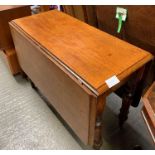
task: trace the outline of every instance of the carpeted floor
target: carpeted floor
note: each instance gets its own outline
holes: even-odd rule
[[[92,149],[89,147],[83,145],[80,141],[65,124],[47,105],[45,102],[35,90],[31,88],[30,83],[19,75],[15,77],[12,76],[4,59],[1,50],[0,53],[0,149]],[[140,113],[141,105],[137,108],[131,108],[128,120],[124,126],[124,128],[120,130],[118,126],[118,115],[121,103],[121,99],[117,96],[115,94],[111,94],[107,99],[107,103],[103,117],[104,126],[103,133],[104,141],[103,145],[101,149],[132,149],[136,145],[140,145],[144,149],[155,149],[155,146],[152,141],[145,124]]]

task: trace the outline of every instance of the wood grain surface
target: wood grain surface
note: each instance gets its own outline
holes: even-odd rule
[[[11,30],[15,44],[16,50],[21,68],[26,74],[33,82],[50,103],[67,123],[80,139],[86,144],[91,144],[92,146],[94,133],[92,132],[90,138],[89,130],[93,131],[95,127],[95,122],[92,120],[96,118],[91,115],[94,115],[96,108],[91,109],[91,114],[90,113],[90,106],[95,106],[96,104],[89,102],[93,99],[86,91],[77,84],[65,73],[56,65],[52,61],[46,57],[40,48],[33,42],[29,38],[25,37],[17,30],[11,27]],[[89,124],[91,120],[91,125]]]
[[[50,54],[57,58],[60,61],[73,73],[79,77],[83,81],[87,84],[94,90],[95,90],[97,95],[101,94],[109,89],[105,83],[105,79],[106,80],[114,75],[116,75],[121,81],[143,65],[151,59],[152,59],[152,55],[145,51],[110,35],[84,23],[70,16],[58,11],[54,10],[55,11],[50,11],[36,15],[15,20],[11,22],[22,30],[33,40],[37,41],[40,45],[48,50]]]

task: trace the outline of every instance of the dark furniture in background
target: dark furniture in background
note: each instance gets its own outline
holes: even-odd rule
[[[1,35],[0,40],[0,49],[4,50],[12,48],[14,48],[14,47],[11,35],[9,26],[8,22],[14,19],[20,18],[26,16],[30,15],[31,14],[30,7],[31,6],[16,6],[8,5],[6,6],[0,6],[0,37]]]
[[[14,19],[20,18],[26,16],[31,15],[31,13],[30,6],[19,6],[8,5],[4,6],[0,6],[0,51],[1,49],[4,53],[4,56],[6,60],[7,61],[11,71],[13,75],[17,74],[20,70],[20,68],[17,60],[16,53],[14,49],[14,45],[12,39],[10,30],[8,22],[9,22]]]
[[[81,5],[77,6],[65,5],[66,6],[62,6],[62,11],[63,11],[68,14],[76,18],[78,18],[78,19],[87,23],[90,25],[97,27],[97,21],[96,10],[95,6],[79,6]]]

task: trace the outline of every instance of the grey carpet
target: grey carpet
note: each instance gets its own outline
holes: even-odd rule
[[[83,145],[80,141],[64,123],[55,114],[47,105],[45,102],[34,89],[32,89],[29,82],[19,76],[13,77],[10,72],[1,52],[0,50],[0,149],[90,149],[92,148]],[[155,149],[154,145],[149,134],[145,124],[141,116],[140,112],[141,106],[137,108],[131,108],[128,120],[124,126],[124,128],[120,130],[118,126],[118,115],[121,103],[121,99],[114,94],[111,94],[107,99],[107,104],[104,111],[103,116],[104,127],[103,130],[104,143],[101,149],[132,149],[136,145],[141,145],[143,149]]]

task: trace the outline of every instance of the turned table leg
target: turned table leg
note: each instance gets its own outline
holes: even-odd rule
[[[33,82],[32,81],[22,69],[20,72],[20,73],[23,78],[28,80],[29,82],[30,80],[31,87],[36,90],[37,90],[37,88]]]
[[[38,89],[31,79],[28,77],[27,78],[29,82],[30,82],[31,86],[34,90],[38,90]],[[27,76],[27,75],[26,74],[26,76]]]
[[[20,71],[20,75],[25,79],[27,79],[27,76],[25,72],[21,69]]]
[[[123,96],[122,102],[122,106],[120,110],[119,119],[119,124],[121,128],[122,126],[126,120],[127,120],[130,106],[133,101],[133,92],[132,88],[128,89],[126,87],[126,89]]]
[[[103,96],[99,96],[97,99],[96,115],[95,131],[94,142],[93,148],[96,149],[100,149],[101,146],[103,142],[102,135],[102,126],[103,128],[102,124],[103,126],[102,121],[102,114],[106,101],[105,96],[101,95]]]
[[[126,120],[127,120],[130,106],[131,105],[135,107],[137,107],[140,101],[143,91],[145,84],[146,77],[149,70],[150,66],[151,63],[147,63],[146,65],[141,68],[136,72],[135,72],[125,86],[125,88],[122,100],[122,106],[120,110],[119,119],[119,123],[120,127],[123,125]]]
[[[5,49],[2,50],[5,55],[6,58],[11,72],[13,76],[14,74],[14,76],[17,75],[19,72],[20,74],[20,67],[16,53],[16,52],[14,48],[9,48],[11,49],[7,49],[3,50]]]
[[[33,82],[29,79],[31,86],[33,89],[37,90],[37,88]]]

